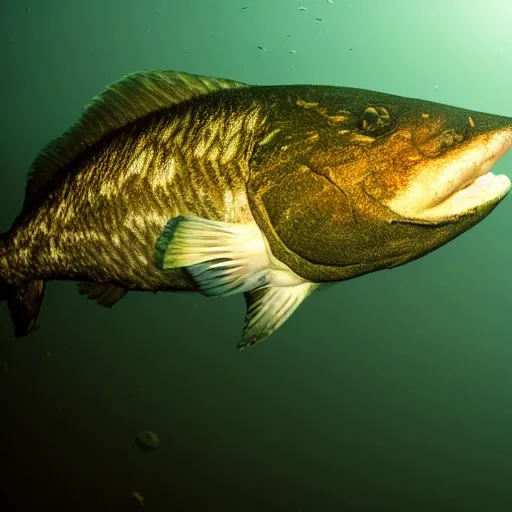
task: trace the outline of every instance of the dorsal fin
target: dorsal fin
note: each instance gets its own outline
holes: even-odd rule
[[[47,192],[49,183],[59,170],[106,135],[150,113],[196,97],[223,89],[247,87],[245,83],[219,78],[190,74],[183,72],[158,70],[131,73],[107,87],[87,105],[78,121],[61,136],[48,143],[36,158],[30,169],[26,189],[24,208],[40,200]]]

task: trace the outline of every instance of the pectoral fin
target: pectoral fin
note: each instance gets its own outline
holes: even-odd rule
[[[237,345],[237,349],[241,350],[254,345],[260,342],[279,328],[293,313],[304,300],[307,297],[313,292],[317,285],[313,283],[307,282],[293,286],[273,287],[266,287],[244,293],[247,306],[242,339]]]
[[[236,224],[207,220],[202,218],[182,216],[169,220],[156,243],[156,266],[162,270],[178,268],[186,268],[203,294],[218,297],[244,292],[247,305],[247,309],[242,341],[238,344],[239,350],[255,344],[266,338],[286,321],[300,304],[318,285],[304,280],[273,256],[264,237],[256,223]]]
[[[170,220],[159,237],[156,246],[157,257],[156,266],[163,270],[185,267],[192,276],[200,291],[206,296],[226,296],[260,287],[266,283],[271,264],[262,234],[255,223],[237,224],[214,221],[193,217],[180,216]]]

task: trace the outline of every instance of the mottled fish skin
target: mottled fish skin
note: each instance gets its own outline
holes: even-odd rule
[[[308,85],[252,86],[228,80],[162,71],[131,77],[114,84],[88,111],[84,123],[40,155],[33,166],[45,180],[32,176],[28,183],[25,205],[9,232],[0,237],[0,300],[7,300],[17,337],[34,331],[46,281],[59,278],[84,281],[79,290],[109,308],[129,290],[191,290],[215,297],[244,292],[247,308],[240,349],[258,343],[281,326],[317,287],[410,262],[444,245],[485,218],[509,194],[510,179],[487,172],[512,146],[512,119],[409,98],[353,88]]]
[[[132,289],[153,290],[194,290],[195,286],[183,269],[163,274],[154,265],[156,239],[168,219],[180,215],[192,215],[229,222],[248,222],[252,220],[246,194],[249,158],[265,130],[265,118],[257,104],[250,99],[233,104],[232,95],[215,94],[200,101],[186,102],[166,111],[153,114],[106,138],[70,165],[72,169],[42,202],[17,222],[12,232],[4,274],[11,280],[87,279],[98,282],[115,282]]]
[[[381,269],[395,267],[425,255],[448,242],[481,221],[504,199],[510,188],[509,180],[501,175],[503,192],[466,211],[455,211],[433,218],[421,218],[428,210],[425,202],[424,211],[408,207],[415,185],[423,186],[425,198],[434,203],[437,186],[444,191],[451,180],[455,187],[473,165],[475,173],[486,162],[495,163],[512,147],[512,118],[478,112],[431,102],[360,89],[325,86],[285,87],[279,107],[272,110],[267,120],[275,134],[269,143],[259,146],[250,164],[250,177],[247,188],[251,212],[268,241],[274,256],[303,278],[318,283],[342,281]],[[453,178],[443,173],[445,169],[453,169]],[[466,169],[457,175],[463,161]]]

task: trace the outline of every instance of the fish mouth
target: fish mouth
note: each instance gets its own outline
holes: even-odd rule
[[[495,175],[490,169],[512,148],[512,128],[477,137],[462,153],[451,155],[429,164],[426,169],[422,170],[415,181],[404,193],[394,198],[388,206],[395,212],[410,218],[425,221],[447,220],[452,217],[472,213],[475,209],[498,202],[506,196],[511,188],[511,180],[505,175]]]

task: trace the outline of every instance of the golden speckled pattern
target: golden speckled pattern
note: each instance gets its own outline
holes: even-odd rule
[[[466,172],[475,172],[485,161],[490,139],[497,136],[502,139],[505,152],[512,125],[512,119],[430,102],[359,89],[313,86],[287,88],[289,98],[269,116],[269,123],[277,132],[270,143],[257,147],[251,166],[248,195],[254,218],[265,235],[274,256],[303,278],[313,282],[341,281],[381,269],[397,266],[422,256],[448,242],[485,218],[503,198],[503,194],[497,194],[492,200],[462,213],[428,222],[398,214],[388,205],[397,204],[407,190],[419,187],[423,191],[421,201],[427,205],[436,205],[436,194],[442,183],[452,183],[455,191],[459,180],[464,181],[462,168],[466,165]],[[474,171],[465,164],[467,155],[474,150],[479,156],[473,165]],[[451,176],[443,175],[444,169],[451,169]]]
[[[154,267],[155,242],[168,219],[180,215],[191,215],[231,222],[250,222],[252,218],[248,205],[245,184],[248,177],[248,160],[265,122],[257,107],[250,105],[242,112],[223,109],[223,104],[206,101],[186,104],[149,116],[117,132],[71,165],[71,171],[41,204],[23,219],[11,234],[7,262],[9,281],[36,279],[72,278],[117,283],[135,289],[195,289],[190,279],[181,269],[163,274]]]
[[[434,203],[439,183],[451,180],[442,173],[448,168],[457,176],[459,164],[471,150],[485,156],[487,142],[497,134],[512,140],[512,119],[419,100],[358,89],[304,85],[247,87],[211,93],[153,113],[110,134],[69,164],[69,172],[62,172],[43,201],[21,215],[10,234],[9,243],[0,247],[8,256],[0,256],[0,270],[12,284],[24,280],[69,278],[107,282],[134,289],[196,289],[187,274],[180,269],[164,273],[155,268],[155,243],[168,220],[181,214],[231,222],[256,222],[275,257],[303,279],[316,283],[339,281],[411,261],[443,245],[484,219],[503,198],[502,194],[465,212],[433,222],[407,217],[390,208],[418,184],[424,208]],[[413,203],[400,211],[416,211]]]

